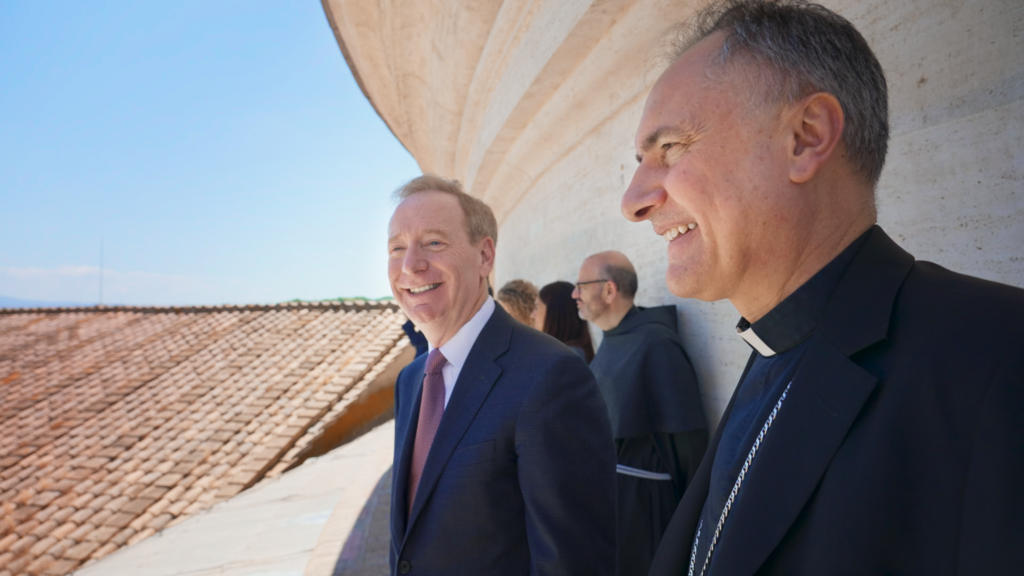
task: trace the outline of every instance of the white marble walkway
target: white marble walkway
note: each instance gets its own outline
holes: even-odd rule
[[[316,576],[331,574],[353,527],[392,461],[394,424],[390,421],[352,442],[274,479],[268,480],[239,495],[135,545],[123,549],[81,569],[74,574],[81,576]]]

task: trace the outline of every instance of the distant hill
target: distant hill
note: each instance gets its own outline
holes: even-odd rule
[[[66,302],[68,301],[47,301],[25,300],[10,297],[0,296],[0,308],[25,308],[48,307],[71,307],[94,306],[96,303]]]

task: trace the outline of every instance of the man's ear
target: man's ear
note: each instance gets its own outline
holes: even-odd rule
[[[602,295],[602,299],[606,304],[610,304],[614,301],[617,296],[618,292],[618,288],[613,281],[608,281],[604,283],[601,295]]]
[[[817,92],[806,97],[792,106],[786,117],[784,128],[791,133],[788,144],[789,176],[791,181],[798,184],[804,183],[812,179],[817,172],[831,156],[841,140],[845,119],[842,107],[836,97],[826,92]]]
[[[493,239],[490,237],[485,237],[480,243],[478,248],[481,259],[482,268],[481,269],[481,276],[485,278],[489,276],[494,267],[495,255],[495,245]]]

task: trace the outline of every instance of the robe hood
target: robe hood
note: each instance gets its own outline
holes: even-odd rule
[[[678,315],[675,306],[660,306],[652,308],[633,307],[615,328],[604,332],[604,337],[591,365],[607,405],[614,438],[640,437],[657,432],[674,433],[707,428],[694,371],[678,334]]]
[[[604,332],[605,336],[622,334],[630,332],[640,326],[647,324],[661,324],[674,333],[678,331],[678,318],[676,306],[666,305],[651,308],[633,307],[616,327]]]

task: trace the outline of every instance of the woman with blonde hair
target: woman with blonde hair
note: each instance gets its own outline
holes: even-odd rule
[[[538,290],[533,284],[525,280],[518,279],[507,282],[498,292],[495,299],[504,309],[518,321],[527,325],[531,325],[531,318],[538,295]]]

